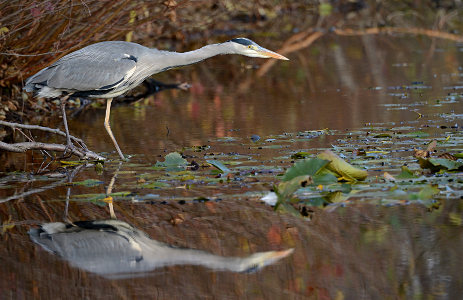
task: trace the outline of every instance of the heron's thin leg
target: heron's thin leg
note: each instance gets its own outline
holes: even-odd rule
[[[72,150],[74,147],[71,141],[69,132],[66,114],[65,107],[66,102],[69,97],[69,95],[66,95],[60,99],[60,103],[63,121],[65,129],[66,135],[66,147],[64,152],[63,155],[64,157],[66,154],[67,150],[71,150],[71,154],[72,154]]]
[[[118,153],[121,158],[121,159],[125,160],[125,158],[121,151],[115,138],[110,127],[109,121],[111,105],[113,99],[111,98],[107,100],[106,114],[105,117],[104,125],[106,130],[114,144]]]
[[[68,128],[67,119],[66,115],[65,106],[66,102],[69,97],[70,96],[65,96],[60,99],[60,103],[62,115],[64,125],[66,134],[66,139],[67,145],[70,145],[71,143],[70,136]]]

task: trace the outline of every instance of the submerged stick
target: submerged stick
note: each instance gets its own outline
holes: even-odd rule
[[[63,152],[66,150],[66,146],[61,144],[55,144],[36,142],[23,142],[10,144],[6,143],[0,141],[0,149],[12,152],[22,153],[28,150],[45,150]],[[75,148],[73,149],[67,149],[68,151],[82,159],[104,160],[105,158],[89,150],[82,150]]]
[[[11,122],[3,121],[0,120],[0,125],[6,126],[14,129],[17,128],[33,130],[38,130],[52,133],[63,136],[67,136],[65,135],[67,134],[59,129],[55,129],[47,127],[35,125],[30,125]],[[71,135],[70,136],[71,140],[75,141],[76,142],[82,146],[87,152],[89,150],[88,149],[85,144],[82,140]]]
[[[33,141],[16,143],[11,144],[0,141],[0,149],[12,152],[16,152],[20,153],[25,152],[28,150],[43,150],[63,152],[67,150],[65,145],[36,142]],[[82,140],[71,135],[70,134],[70,139],[78,144],[82,149],[72,149],[71,153],[77,156],[82,159],[104,160],[103,157],[89,150],[85,144]],[[38,130],[55,134],[63,136],[66,136],[66,133],[60,130],[36,125],[29,125],[23,124],[4,121],[0,121],[0,125],[1,125],[15,129],[19,129]]]

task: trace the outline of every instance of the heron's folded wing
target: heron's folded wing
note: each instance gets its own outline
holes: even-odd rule
[[[100,53],[81,55],[74,55],[70,57],[64,57],[39,74],[34,82],[39,83],[41,78],[43,83],[45,81],[47,86],[59,89],[66,89],[79,91],[102,90],[110,89],[116,87],[133,74],[136,70],[137,60],[134,56],[127,54],[118,55],[100,52]]]

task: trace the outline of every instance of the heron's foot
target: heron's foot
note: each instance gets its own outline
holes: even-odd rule
[[[64,151],[60,158],[63,159],[70,158],[75,150],[76,150],[76,148],[72,142],[68,143],[67,143]]]

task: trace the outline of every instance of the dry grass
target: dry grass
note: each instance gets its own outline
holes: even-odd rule
[[[90,43],[104,39],[119,39],[129,32],[159,16],[166,17],[175,7],[161,1],[153,1],[143,5],[143,1],[124,0],[116,1],[100,1],[94,0],[84,1],[52,0],[44,1],[2,0],[0,4],[0,28],[1,36],[0,55],[1,75],[0,85],[4,87],[13,82],[20,81],[52,61],[70,52]],[[150,13],[141,13],[149,9]],[[157,6],[151,10],[149,6]]]
[[[0,87],[9,87],[13,84],[17,84],[46,65],[68,53],[94,42],[105,40],[141,40],[148,41],[170,40],[185,41],[186,37],[200,34],[207,35],[208,30],[220,28],[216,24],[228,20],[243,12],[248,15],[255,16],[271,10],[277,11],[283,6],[275,5],[278,1],[268,0],[258,4],[253,3],[237,4],[232,1],[192,0],[154,0],[150,1],[132,0],[47,0],[40,1],[30,0],[0,0]]]

